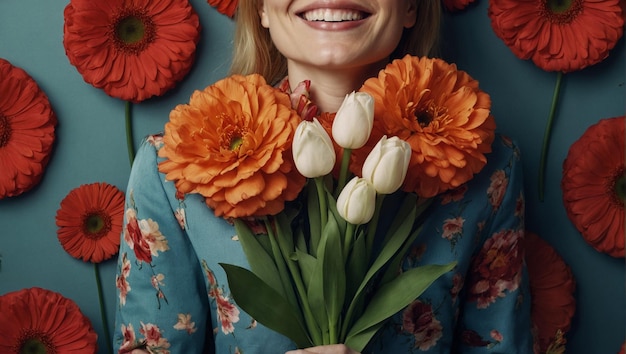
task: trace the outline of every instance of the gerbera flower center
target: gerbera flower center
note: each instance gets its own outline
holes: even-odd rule
[[[234,125],[225,126],[221,135],[220,136],[221,139],[220,144],[223,148],[234,152],[238,152],[240,148],[244,143],[244,139],[245,133],[241,127]]]
[[[106,213],[102,211],[96,210],[85,214],[83,218],[83,232],[88,238],[97,239],[101,238],[111,230],[111,217]]]
[[[612,191],[611,196],[613,201],[617,204],[623,207],[626,201],[626,171],[624,167],[622,167],[616,172],[611,184],[612,184],[612,188],[608,189]]]
[[[544,4],[542,13],[543,17],[548,19],[550,22],[558,24],[564,24],[569,23],[579,15],[583,8],[582,0],[544,0]]]
[[[21,335],[18,341],[17,348],[16,352],[23,354],[56,354],[57,352],[55,347],[49,337],[44,333],[30,329],[26,329]]]
[[[422,128],[429,126],[431,123],[433,121],[442,113],[440,108],[437,106],[433,100],[429,100],[425,105],[425,107],[421,109],[417,109],[414,111],[414,115],[417,122]]]
[[[137,54],[143,51],[155,38],[156,27],[150,16],[146,15],[146,13],[140,10],[124,9],[117,15],[112,23],[112,39],[117,49],[128,54]]]
[[[8,117],[7,117],[0,113],[0,148],[1,148],[7,145],[11,137],[12,131],[11,125]]]

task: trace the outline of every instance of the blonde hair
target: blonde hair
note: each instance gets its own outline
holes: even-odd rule
[[[259,16],[259,6],[257,0],[244,0],[239,2],[237,12],[235,16],[236,26],[234,35],[233,54],[230,73],[246,75],[253,73],[261,74],[270,84],[275,84],[287,75],[287,62],[285,57],[277,50],[272,41],[268,30],[262,26]],[[405,29],[398,45],[391,55],[390,60],[402,57],[407,54],[419,56],[435,56],[441,21],[441,9],[440,0],[414,0],[417,8],[417,17],[415,26]]]

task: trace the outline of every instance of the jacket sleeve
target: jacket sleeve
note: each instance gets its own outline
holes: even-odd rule
[[[460,353],[489,353],[526,354],[533,353],[533,344],[530,313],[531,300],[527,273],[524,260],[524,204],[523,181],[519,151],[510,140],[504,138],[499,142],[507,145],[508,149],[502,149],[503,154],[497,159],[502,162],[491,173],[489,186],[485,192],[492,211],[492,217],[482,233],[484,237],[472,258],[465,282],[465,301],[462,306],[457,337]]]
[[[159,137],[149,137],[140,147],[133,165],[126,194],[124,225],[121,241],[116,279],[117,295],[116,315],[113,342],[114,349],[121,353],[130,352],[137,349],[152,353],[198,353],[202,352],[206,336],[209,307],[206,294],[206,287],[201,268],[193,248],[185,232],[184,223],[177,213],[175,193],[171,183],[164,185],[164,177],[157,169],[157,148],[160,142]]]

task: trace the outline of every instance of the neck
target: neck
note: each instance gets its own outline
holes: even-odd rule
[[[310,93],[312,102],[316,104],[320,112],[336,112],[341,105],[346,95],[354,91],[359,90],[365,81],[369,78],[377,75],[380,69],[384,67],[385,62],[381,62],[367,67],[334,70],[326,68],[312,67],[305,67],[294,65],[289,65],[288,74],[290,85],[293,89],[300,82],[307,79],[311,81],[311,88]]]

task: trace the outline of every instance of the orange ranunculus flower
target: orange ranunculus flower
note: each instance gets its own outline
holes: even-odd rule
[[[580,138],[572,144],[563,165],[563,173],[561,184],[564,204],[568,217],[589,244],[597,250],[608,254],[614,257],[625,257],[625,241],[624,236],[625,226],[626,174],[625,145],[625,116],[601,120],[588,128]]]
[[[154,96],[160,96],[173,87],[187,75],[195,59],[196,46],[200,37],[200,28],[199,17],[188,0],[136,0],[132,1],[120,0],[94,1],[90,0],[71,0],[64,12],[64,31],[63,42],[67,56],[71,64],[75,66],[86,82],[105,91],[110,96],[133,102],[140,102]]]
[[[83,315],[76,303],[58,293],[37,287],[11,292],[0,296],[0,353],[76,353],[93,354],[97,353],[97,335],[87,317]]]
[[[353,152],[354,156],[351,171],[360,176],[360,167],[371,149],[383,135],[397,136],[410,144],[413,152],[407,176],[402,189],[408,192],[415,192],[422,197],[432,197],[444,191],[455,188],[470,180],[486,163],[485,154],[491,152],[491,144],[494,138],[495,122],[490,112],[491,101],[488,94],[479,89],[478,82],[470,77],[467,73],[440,59],[420,58],[406,55],[403,59],[393,60],[377,77],[368,79],[360,90],[370,93],[375,99],[375,116],[373,130],[366,147]]]
[[[166,179],[174,181],[179,193],[200,193],[217,216],[234,217],[273,215],[284,209],[284,202],[295,199],[305,183],[305,178],[296,171],[291,154],[291,145],[296,127],[301,120],[296,111],[292,110],[289,96],[267,84],[260,75],[253,74],[248,76],[235,75],[219,81],[201,91],[194,92],[188,104],[177,106],[170,114],[170,120],[165,127],[164,144],[158,155],[167,159],[159,164],[159,170],[166,174]]]
[[[236,11],[238,4],[239,0],[207,0],[209,5],[210,5],[217,9],[218,12],[232,18],[234,15]]]
[[[124,206],[125,198],[124,193],[114,186],[107,183],[93,183],[79,186],[68,193],[61,203],[56,215],[56,223],[58,227],[57,236],[63,248],[74,258],[81,259],[86,262],[99,263],[112,257],[119,251],[121,233],[124,214]]]
[[[42,91],[36,82],[26,71],[14,66],[4,59],[0,59],[0,170],[0,199],[19,195],[31,189],[41,180],[50,157],[55,139],[55,127],[57,123],[57,119],[46,94]]]
[[[541,353],[545,353],[547,348],[553,343],[558,332],[566,333],[570,328],[571,321],[576,309],[576,301],[574,296],[575,282],[571,270],[559,255],[548,243],[532,232],[526,232],[524,243],[525,251],[525,258],[528,270],[532,303],[531,315],[533,323],[536,328]]]
[[[519,59],[530,59],[540,68],[547,71],[569,72],[579,70],[604,60],[623,34],[624,20],[619,0],[574,0],[568,1],[546,0],[490,0],[488,12],[494,32],[512,51]]]

